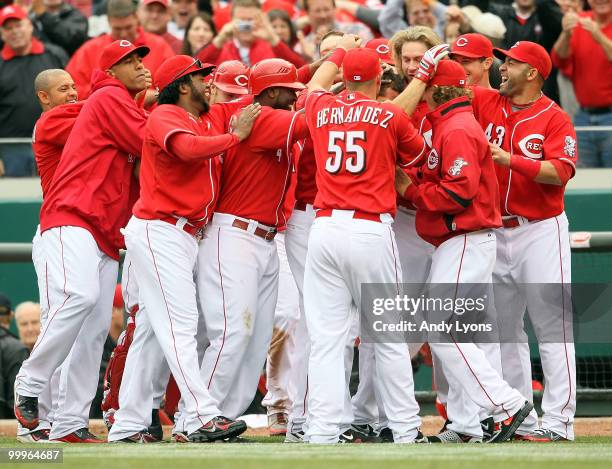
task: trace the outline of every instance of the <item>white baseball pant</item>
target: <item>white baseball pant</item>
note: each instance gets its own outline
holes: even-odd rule
[[[253,232],[258,225],[254,220],[243,220],[249,223],[249,232],[232,226],[236,216],[215,212],[212,222],[206,229],[204,240],[200,243],[197,274],[198,293],[203,311],[207,335],[210,343],[204,354],[201,371],[203,380],[213,398],[225,416],[235,418],[241,415],[252,402],[264,364],[272,335],[275,305],[277,300],[279,263],[275,243],[256,236]]]
[[[563,213],[558,216],[535,222],[526,222],[515,228],[501,228],[496,231],[498,237],[497,260],[494,272],[494,282],[504,286],[496,289],[496,306],[501,330],[522,330],[526,308],[537,337],[545,382],[545,387],[542,402],[542,427],[556,432],[570,440],[574,439],[573,424],[576,406],[576,371],[574,343],[571,334],[571,306],[562,301],[561,286],[571,284],[571,255],[567,215]],[[532,401],[532,382],[530,352],[526,334],[523,334],[523,341],[511,342],[505,341],[501,345],[501,358],[504,378]],[[544,342],[540,339],[547,331],[541,329],[551,319],[559,323],[562,316],[566,317],[563,332],[567,331],[566,340],[552,341],[549,336]],[[521,435],[537,429],[537,414],[533,411],[518,430]],[[552,302],[550,292],[544,293],[544,289],[550,289],[552,284],[560,284],[559,294]],[[562,324],[554,324],[561,330]]]
[[[99,369],[104,344],[110,327],[114,288],[118,272],[118,262],[102,252],[89,231],[78,227],[64,226],[47,230],[42,233],[40,243],[41,268],[44,262],[44,290],[47,303],[48,315],[31,355],[24,363],[17,376],[15,389],[20,395],[37,397],[44,393],[54,372],[62,365],[57,406],[49,439],[60,438],[88,425],[90,406],[96,391],[99,377]]]
[[[396,260],[397,256],[394,235],[391,227],[392,217],[381,215],[382,222],[353,219],[353,211],[333,210],[331,217],[317,218],[311,227],[304,281],[304,300],[306,317],[311,346],[309,366],[309,424],[307,432],[311,443],[332,444],[338,442],[347,386],[346,377],[342,372],[344,364],[343,350],[350,331],[352,314],[354,315],[361,300],[361,284],[366,283],[385,283],[397,286],[401,279],[401,268]],[[382,381],[379,389],[383,406],[396,443],[411,442],[416,437],[420,421],[414,393],[411,366],[397,367],[398,361],[409,364],[410,357],[407,343],[375,343],[375,349],[377,377]]]

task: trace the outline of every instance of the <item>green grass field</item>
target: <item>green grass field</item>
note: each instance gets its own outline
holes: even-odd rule
[[[388,444],[340,445],[329,447],[299,444],[281,444],[277,438],[247,438],[252,443],[234,444],[172,444],[168,443],[144,445],[116,444],[92,445],[25,445],[17,443],[11,438],[0,438],[0,448],[64,448],[63,463],[54,466],[88,469],[102,468],[107,469],[122,468],[179,469],[205,466],[216,469],[232,468],[241,469],[261,468],[266,469],[297,469],[317,467],[348,469],[368,468],[391,469],[407,467],[430,468],[488,468],[495,469],[528,467],[534,469],[585,467],[591,469],[612,467],[612,437],[583,437],[572,443],[538,444],[518,442],[495,445],[398,445]],[[40,467],[44,464],[9,464],[13,466]]]

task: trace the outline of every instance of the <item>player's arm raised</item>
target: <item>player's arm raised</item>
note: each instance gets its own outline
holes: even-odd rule
[[[358,36],[350,34],[345,34],[337,48],[335,50],[316,71],[308,84],[308,91],[323,90],[328,91],[333,84],[337,73],[340,68],[345,55],[347,51],[353,48],[360,47],[361,40]]]

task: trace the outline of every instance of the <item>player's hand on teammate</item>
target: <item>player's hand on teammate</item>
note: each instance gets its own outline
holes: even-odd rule
[[[489,145],[492,156],[493,161],[498,164],[505,166],[510,166],[510,159],[511,155],[507,152],[495,144],[490,143]]]
[[[261,112],[261,105],[258,103],[253,103],[242,110],[238,117],[234,117],[230,123],[231,133],[235,135],[242,141],[250,135],[254,123]]]
[[[424,55],[420,62],[419,68],[414,77],[426,83],[427,83],[432,79],[435,73],[438,63],[448,55],[450,50],[449,46],[446,44],[440,44],[442,45],[435,46],[429,49]]]
[[[407,189],[412,183],[412,181],[409,176],[405,173],[403,169],[396,165],[395,178],[395,187],[397,192],[400,196],[404,196]]]

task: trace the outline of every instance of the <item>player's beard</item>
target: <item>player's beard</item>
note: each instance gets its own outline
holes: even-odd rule
[[[199,104],[202,108],[202,113],[206,113],[210,110],[210,106],[204,94],[197,89],[192,82],[188,82],[190,87],[192,95],[192,100]]]

